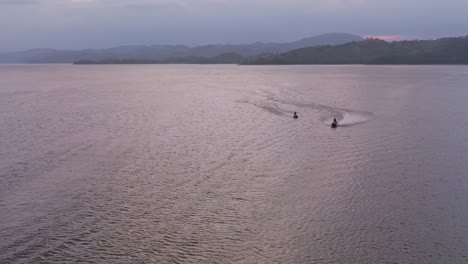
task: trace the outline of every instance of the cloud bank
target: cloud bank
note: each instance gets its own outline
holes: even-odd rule
[[[97,48],[128,44],[187,44],[192,45],[210,43],[243,43],[257,41],[285,41],[327,32],[344,32],[362,35],[403,36],[410,38],[431,38],[441,36],[468,34],[468,17],[465,13],[468,8],[468,0],[448,0],[444,1],[426,0],[395,0],[391,1],[377,0],[250,0],[53,0],[0,0],[0,50],[13,50],[37,47],[72,48]]]

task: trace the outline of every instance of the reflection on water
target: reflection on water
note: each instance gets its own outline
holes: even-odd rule
[[[62,263],[66,262],[137,263],[468,263],[468,178],[468,137],[465,66],[379,66],[181,66],[159,65],[80,66],[62,65],[0,65],[0,263]],[[337,118],[343,128],[329,129],[332,118]],[[300,119],[291,118],[296,110]]]

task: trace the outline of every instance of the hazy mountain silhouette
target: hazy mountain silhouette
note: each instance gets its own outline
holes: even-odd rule
[[[123,46],[105,49],[69,50],[43,49],[34,49],[26,51],[5,53],[0,53],[0,63],[71,63],[77,61],[119,61],[131,60],[136,61],[141,60],[152,61],[175,60],[178,58],[208,58],[218,56],[224,54],[236,54],[245,57],[257,56],[261,54],[277,53],[281,53],[300,48],[324,45],[335,45],[362,40],[361,37],[349,34],[341,33],[329,33],[286,43],[266,43],[258,42],[251,44],[235,45],[223,44],[219,44],[190,47],[182,45],[162,45],[140,46]]]
[[[388,42],[378,39],[368,39],[364,41],[354,42],[340,45],[311,47],[294,50],[285,53],[266,56],[246,62],[246,64],[468,64],[468,36],[464,37],[452,38],[444,38],[436,40],[420,40],[410,41]]]

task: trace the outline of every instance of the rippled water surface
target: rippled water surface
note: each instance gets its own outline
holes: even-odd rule
[[[460,66],[198,66],[144,65],[140,66],[4,65],[0,67],[0,263],[64,263],[73,261],[87,263],[468,263],[468,67]],[[334,117],[341,125],[334,130],[329,126]],[[298,111],[299,119],[291,118],[294,111]]]

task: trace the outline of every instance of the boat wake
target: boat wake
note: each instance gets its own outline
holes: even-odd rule
[[[315,111],[320,113],[320,122],[329,127],[335,117],[341,127],[347,126],[351,126],[364,123],[372,119],[374,115],[370,112],[351,110],[350,109],[338,108],[312,102],[300,101],[296,100],[275,98],[276,97],[270,94],[267,96],[262,98],[262,97],[239,100],[238,102],[250,104],[270,113],[278,116],[287,117],[291,117],[294,112],[298,108],[303,108]]]
[[[275,103],[268,100],[266,101],[262,101],[244,100],[240,100],[237,102],[249,104],[257,107],[265,111],[278,116],[290,117],[293,113],[295,111],[290,111],[282,108]]]
[[[312,102],[297,101],[293,100],[272,99],[273,101],[284,104],[319,111],[321,115],[321,119],[322,123],[329,127],[332,122],[334,118],[336,118],[340,126],[351,126],[363,123],[368,121],[372,119],[374,115],[370,112],[352,110],[348,109],[338,108]]]
[[[336,118],[338,122],[338,126],[340,127],[357,125],[368,121],[373,118],[373,114],[368,112],[362,112],[346,110],[342,110],[343,112],[337,117],[326,117],[322,118],[322,123],[327,126],[330,126],[333,121],[333,118]]]

